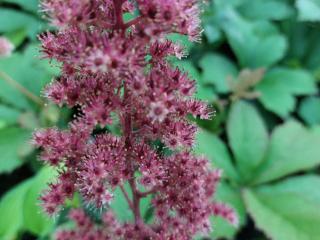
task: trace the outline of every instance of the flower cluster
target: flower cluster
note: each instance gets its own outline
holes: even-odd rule
[[[118,239],[123,233],[121,226],[114,217],[112,213],[108,212],[103,215],[102,220],[103,225],[95,225],[93,221],[89,218],[83,210],[79,209],[75,209],[70,211],[69,218],[73,220],[76,224],[77,228],[74,230],[61,230],[56,233],[56,239],[59,240],[82,239],[82,240],[99,239]]]
[[[185,73],[169,64],[168,57],[180,58],[184,56],[183,47],[167,39],[168,34],[176,33],[188,36],[191,41],[198,40],[201,32],[199,19],[200,7],[197,0],[138,0],[134,1],[118,0],[42,0],[42,6],[45,13],[58,30],[54,32],[48,32],[40,36],[44,56],[59,61],[62,67],[62,74],[46,88],[45,93],[50,100],[59,105],[77,109],[77,114],[68,129],[60,130],[55,128],[40,130],[34,134],[34,143],[42,149],[41,158],[45,163],[59,169],[59,177],[41,197],[45,211],[51,215],[58,214],[66,200],[72,198],[75,192],[79,192],[85,203],[100,209],[106,208],[113,199],[113,190],[120,188],[134,216],[134,223],[119,223],[109,210],[103,217],[102,225],[96,225],[80,210],[71,211],[70,217],[77,223],[77,229],[61,231],[57,235],[57,240],[88,239],[146,239],[165,240],[169,239],[184,240],[191,239],[196,234],[210,232],[210,215],[223,216],[233,224],[237,222],[234,212],[226,205],[216,202],[213,198],[221,174],[220,170],[211,170],[208,161],[201,157],[192,156],[192,148],[197,127],[188,120],[189,116],[204,119],[210,118],[212,112],[206,103],[197,100],[192,97],[196,90],[194,81]],[[140,200],[150,195],[152,196],[151,204],[155,211],[155,216],[152,224],[145,224],[141,215]],[[105,126],[117,123],[121,128],[121,136],[112,135]],[[166,154],[154,146],[159,141],[169,150],[170,154]],[[126,22],[122,19],[125,13],[136,17]],[[132,195],[127,192],[124,184],[129,184]],[[94,131],[99,127],[102,131]]]
[[[10,56],[14,48],[14,46],[7,38],[1,37],[0,38],[0,57],[6,57]]]

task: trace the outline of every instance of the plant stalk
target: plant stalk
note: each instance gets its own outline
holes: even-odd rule
[[[0,71],[0,76],[3,80],[16,89],[24,95],[35,103],[41,106],[44,106],[44,104],[43,100],[39,97],[35,95],[34,94],[19,83],[9,76],[9,75],[2,71]]]

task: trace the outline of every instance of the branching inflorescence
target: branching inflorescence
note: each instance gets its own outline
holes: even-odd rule
[[[48,32],[40,36],[45,57],[56,60],[62,64],[62,74],[46,88],[46,96],[55,103],[78,109],[77,117],[69,125],[68,130],[60,130],[55,128],[37,131],[34,135],[34,142],[42,149],[41,160],[59,170],[58,178],[41,197],[45,211],[51,215],[58,214],[67,199],[72,198],[75,192],[79,192],[85,202],[100,209],[107,208],[113,197],[113,191],[117,188],[121,189],[134,216],[134,222],[120,223],[110,210],[103,214],[102,223],[97,225],[80,209],[71,211],[70,216],[77,224],[77,229],[59,231],[56,236],[57,240],[82,239],[146,239],[165,240],[170,239],[181,240],[190,239],[197,234],[204,234],[211,230],[209,219],[211,215],[222,216],[235,225],[237,220],[233,211],[228,207],[213,200],[214,193],[221,174],[219,170],[211,170],[208,162],[205,158],[192,156],[192,148],[197,127],[187,119],[188,115],[207,120],[212,112],[206,104],[191,97],[195,91],[195,82],[189,79],[188,75],[170,65],[168,56],[180,58],[184,55],[182,46],[167,39],[168,34],[176,33],[188,36],[191,41],[199,40],[200,36],[199,4],[197,0],[138,0],[134,1],[116,0],[43,0],[42,5],[45,13],[58,30],[54,33]],[[141,199],[152,195],[151,205],[154,209],[154,218],[152,224],[146,224],[141,216],[140,203]],[[117,119],[121,128],[121,136],[112,135],[109,131],[94,131],[98,127],[103,130]],[[165,154],[154,147],[157,140],[170,149],[170,154]],[[130,13],[137,16],[125,23],[123,15]],[[129,185],[130,193],[125,189],[125,184]]]

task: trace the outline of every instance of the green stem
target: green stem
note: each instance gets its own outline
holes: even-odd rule
[[[28,98],[37,104],[41,106],[44,106],[44,104],[43,100],[39,97],[35,95],[34,94],[19,83],[9,76],[9,75],[2,71],[0,71],[0,78],[1,78],[10,85],[16,89]]]

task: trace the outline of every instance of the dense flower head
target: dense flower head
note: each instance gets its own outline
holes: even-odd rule
[[[14,50],[14,46],[8,39],[4,37],[0,37],[0,57],[6,57],[10,56],[13,50]]]
[[[108,210],[102,217],[102,223],[97,224],[80,209],[70,212],[70,218],[76,222],[77,228],[72,230],[62,230],[55,235],[58,240],[81,239],[154,239],[165,240],[169,239],[186,240],[199,233],[206,234],[211,230],[209,219],[211,215],[222,216],[235,225],[237,220],[233,211],[227,206],[213,199],[221,174],[221,170],[212,170],[206,158],[193,156],[192,149],[197,128],[189,119],[191,115],[195,118],[210,119],[212,111],[207,104],[193,98],[196,88],[195,81],[189,78],[188,74],[170,64],[170,58],[182,58],[185,54],[183,46],[167,39],[169,34],[176,33],[188,36],[191,41],[198,40],[201,32],[199,19],[200,5],[197,0],[138,0],[134,1],[116,0],[42,0],[43,11],[57,30],[40,35],[44,57],[56,60],[61,63],[61,75],[46,87],[45,96],[58,105],[77,109],[77,113],[67,129],[62,130],[55,128],[39,130],[34,135],[34,143],[43,150],[40,157],[46,163],[58,169],[59,176],[41,196],[44,209],[50,215],[58,214],[67,199],[72,198],[75,193],[79,193],[86,204],[99,209],[106,209],[112,201],[114,189],[120,188],[123,193],[134,216],[134,222],[130,223],[117,221],[115,216]],[[151,225],[144,223],[140,211],[140,199],[152,195],[151,206],[154,210],[155,216]],[[121,130],[120,136],[110,133],[108,126],[118,124]],[[123,14],[131,14],[133,19],[124,23]],[[164,146],[166,153],[157,148],[157,143]],[[128,194],[125,185],[129,186],[132,194]]]

